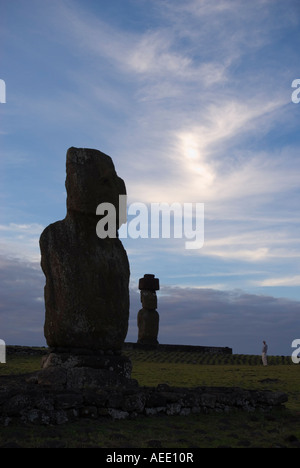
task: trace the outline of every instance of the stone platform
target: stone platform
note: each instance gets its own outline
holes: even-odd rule
[[[283,404],[288,400],[287,395],[281,392],[273,392],[265,390],[250,390],[237,387],[197,387],[193,388],[175,387],[162,383],[155,387],[141,387],[136,380],[131,378],[131,362],[126,356],[115,354],[97,354],[68,352],[48,352],[42,358],[42,370],[29,374],[5,376],[0,376],[0,424],[5,426],[16,420],[26,424],[62,424],[82,418],[108,418],[119,419],[156,416],[171,416],[175,415],[186,416],[190,414],[205,414],[213,412],[247,411],[269,411],[275,408],[284,408]],[[25,350],[15,349],[16,353]]]
[[[174,352],[176,351],[181,352],[196,352],[200,353],[221,354],[232,354],[232,348],[226,347],[202,346],[187,345],[165,344],[152,344],[150,345],[130,342],[126,342],[122,345],[124,350],[130,349],[151,350]]]
[[[39,385],[56,387],[67,389],[81,389],[86,388],[97,389],[110,386],[113,387],[125,386],[129,388],[137,382],[131,380],[132,365],[129,358],[119,353],[114,353],[106,354],[102,351],[98,352],[85,349],[62,350],[56,349],[54,350],[49,350],[47,355],[43,356],[41,364],[42,370],[37,373],[37,382]]]

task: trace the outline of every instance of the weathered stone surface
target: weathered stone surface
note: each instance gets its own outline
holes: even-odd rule
[[[67,178],[66,176],[67,204],[67,212],[72,213],[77,212],[87,215],[95,216],[96,210],[99,203],[106,202],[110,203],[118,208],[119,206],[119,195],[126,195],[126,190],[125,183],[117,174],[111,157],[95,149],[81,148],[77,148],[71,147],[67,152],[66,166]]]
[[[113,369],[101,369],[86,367],[73,367],[69,368],[61,367],[48,367],[37,373],[37,382],[40,387],[46,387],[51,388],[56,391],[65,389],[74,390],[108,388],[112,388],[116,389],[120,387],[132,388],[138,385],[136,380],[130,379]]]
[[[159,316],[158,312],[154,309],[149,309],[143,308],[139,310],[137,318],[138,330],[138,343],[148,345],[158,344],[157,335],[158,337],[159,323]]]
[[[114,205],[118,215],[119,195],[126,193],[125,184],[117,175],[111,158],[98,150],[70,148],[67,153],[67,161],[66,166],[67,214],[64,220],[53,223],[44,230],[40,238],[41,266],[46,278],[45,293],[45,304],[46,312],[44,332],[49,347],[61,347],[117,350],[121,348],[127,333],[129,312],[129,264],[125,249],[118,238],[100,239],[96,233],[96,226],[99,218],[96,214],[96,208],[101,203],[108,202]]]
[[[19,419],[25,423],[36,424],[61,424],[84,417],[93,418],[110,417],[114,419],[120,419],[134,417],[141,415],[149,416],[163,414],[170,416],[176,415],[185,416],[191,413],[200,413],[205,414],[213,412],[243,411],[250,412],[257,410],[269,411],[273,408],[280,408],[287,400],[287,395],[281,392],[274,392],[262,390],[250,390],[234,387],[213,387],[179,388],[163,384],[159,385],[155,388],[149,387],[140,387],[125,379],[122,386],[120,378],[116,387],[115,380],[116,374],[111,371],[111,381],[106,375],[109,371],[86,368],[79,368],[63,369],[59,367],[49,367],[40,373],[45,377],[47,372],[52,373],[48,386],[45,380],[43,385],[38,385],[24,376],[10,376],[2,377],[0,397],[0,424],[7,425],[12,421]],[[62,371],[68,382],[67,374],[71,373],[76,384],[54,386],[53,381],[53,373]]]
[[[109,370],[103,369],[98,369],[79,367],[81,368],[72,368],[67,371],[67,383],[66,388],[71,389],[86,389],[84,388],[95,389],[109,387],[116,387],[124,385],[125,386],[129,385],[129,381],[127,379],[120,376],[115,372]]]
[[[158,341],[157,339],[159,327],[159,315],[156,309],[157,307],[157,301],[156,290],[159,290],[159,279],[152,274],[145,274],[144,277],[139,279],[140,298],[143,308],[139,311],[137,316],[138,334],[138,343],[144,345],[157,345]]]
[[[144,277],[139,279],[139,286],[138,286],[140,290],[145,290],[154,291],[159,290],[159,279],[154,277],[156,276],[152,274],[145,274]]]
[[[69,354],[65,353],[59,362],[53,360],[52,364],[41,371],[30,374],[1,376],[0,407],[0,425],[6,426],[17,420],[27,424],[38,424],[51,425],[62,424],[82,418],[105,418],[110,417],[114,419],[135,418],[140,415],[144,416],[163,415],[171,416],[176,415],[185,416],[191,414],[205,414],[216,412],[242,411],[251,412],[256,410],[270,412],[273,408],[280,409],[288,399],[285,393],[278,391],[274,392],[266,390],[250,390],[237,387],[197,387],[193,388],[179,387],[173,387],[163,383],[155,387],[140,387],[135,380],[128,379],[111,370],[76,366],[83,364],[78,360],[69,361]],[[96,353],[93,357],[117,359],[117,355],[103,356]],[[89,359],[90,355],[83,355],[83,359]]]
[[[157,307],[157,297],[155,291],[143,290],[140,293],[140,297],[143,308],[148,309],[156,309]]]
[[[66,385],[67,379],[67,369],[66,369],[62,367],[50,367],[45,369],[37,374],[37,383],[42,386],[51,386],[54,388],[58,388],[63,387]]]
[[[132,364],[129,358],[125,356],[103,355],[83,355],[64,353],[51,353],[43,359],[42,367],[44,369],[56,367],[60,367],[64,369],[68,369],[86,367],[93,369],[105,369],[114,372],[123,377],[130,378],[132,369]]]

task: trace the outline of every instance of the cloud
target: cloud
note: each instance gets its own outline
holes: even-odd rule
[[[249,294],[241,290],[231,290],[225,291],[207,288],[169,286],[162,284],[158,294],[158,310],[160,317],[159,342],[167,344],[183,344],[213,346],[232,346],[234,353],[259,354],[261,339],[266,339],[270,345],[270,354],[289,354],[292,340],[298,338],[295,334],[295,323],[297,323],[300,302],[270,296]],[[26,262],[1,256],[0,261],[0,306],[1,338],[8,344],[45,345],[43,330],[45,312],[43,294],[45,279],[39,264]],[[138,333],[136,319],[138,311],[141,307],[139,292],[136,285],[137,281],[132,278],[130,290],[130,317],[128,334],[126,340],[136,342]]]
[[[300,286],[300,275],[294,275],[292,276],[280,277],[272,278],[268,278],[260,282],[256,282],[261,286],[273,287],[282,286],[287,286],[289,287]]]
[[[130,68],[135,72],[149,76],[154,75],[158,78],[158,76],[165,76],[165,74],[170,74],[174,75],[178,78],[186,78],[187,71],[191,63],[191,60],[177,52],[171,52],[171,44],[172,44],[170,35],[159,31],[146,31],[143,35],[138,43],[129,53],[129,60],[127,63]]]
[[[270,354],[280,354],[289,355],[292,340],[296,337],[295,332],[300,302],[268,296],[249,294],[239,290],[224,291],[209,289],[183,288],[166,286],[162,285],[161,289],[158,293],[158,311],[160,315],[159,343],[200,345],[209,346],[224,346],[233,347],[233,353],[260,354],[262,340],[266,339],[270,346]],[[131,319],[127,341],[136,341],[137,337],[136,318],[137,313],[141,306],[138,302],[139,297],[137,293],[132,292]]]
[[[192,290],[173,290],[179,304],[161,296],[167,315],[162,317],[162,339],[205,340],[195,325],[208,331],[207,342],[215,341],[212,325],[222,324],[225,333],[227,329],[218,310],[226,311],[228,322],[243,326],[242,316],[252,318],[252,340],[255,335],[254,325],[262,320],[255,310],[271,310],[271,302],[254,295],[247,297],[241,292],[233,297],[220,291],[232,285],[225,273],[247,270],[242,279],[236,278],[237,285],[262,287],[298,285],[299,273],[295,260],[299,257],[298,220],[299,190],[299,163],[297,141],[298,108],[290,101],[298,49],[291,47],[299,22],[294,1],[288,9],[284,3],[269,1],[173,1],[133,2],[122,16],[112,16],[103,8],[80,1],[33,2],[16,10],[8,8],[9,21],[3,31],[14,72],[7,81],[11,90],[8,102],[1,108],[5,113],[6,175],[7,193],[1,195],[6,217],[0,228],[3,278],[8,280],[12,301],[26,319],[21,301],[17,304],[17,290],[28,299],[29,315],[41,305],[37,273],[31,266],[39,260],[38,238],[45,225],[65,214],[65,197],[63,193],[65,153],[70,145],[94,147],[111,154],[119,174],[126,182],[129,202],[205,203],[205,240],[203,249],[186,252],[183,240],[126,241],[135,277],[150,266],[164,272],[166,282],[172,282],[171,274],[179,274],[179,285],[188,274],[196,274]],[[210,281],[216,292],[198,288],[204,273],[212,274],[220,269],[224,271],[222,280],[216,277]],[[196,303],[211,304],[212,315],[198,315]],[[279,310],[279,303],[290,317],[292,305],[275,299],[275,310]],[[23,184],[12,184],[18,168],[22,169]],[[27,199],[30,180],[40,187]],[[29,294],[23,286],[27,277],[35,293]],[[240,315],[237,307],[242,297],[247,307]],[[251,297],[258,308],[250,308]],[[258,269],[258,278],[254,284],[253,275]],[[36,192],[42,195],[36,204]],[[133,305],[139,305],[133,293]],[[135,9],[133,19],[130,9],[133,5]]]
[[[282,94],[282,90],[268,86],[262,76],[271,76],[276,67],[268,62],[251,70],[247,80],[240,78],[233,65],[239,66],[242,57],[254,49],[259,50],[269,41],[275,27],[268,2],[244,6],[239,2],[207,2],[187,1],[185,5],[163,2],[158,11],[166,21],[162,25],[155,23],[152,9],[148,27],[132,30],[117,27],[117,23],[104,21],[100,16],[92,14],[81,3],[55,2],[55,14],[49,20],[58,32],[56,40],[68,54],[80,56],[80,72],[74,73],[79,61],[71,61],[68,69],[63,71],[64,82],[69,86],[60,89],[58,96],[42,97],[33,103],[22,100],[19,105],[34,112],[36,118],[43,115],[46,107],[45,122],[57,122],[58,118],[70,127],[79,124],[83,129],[88,122],[90,137],[99,132],[99,127],[121,138],[120,163],[128,184],[130,195],[141,198],[143,202],[158,201],[231,201],[241,197],[271,193],[282,186],[282,180],[288,181],[292,175],[278,179],[283,166],[276,168],[270,164],[274,155],[268,153],[257,155],[256,151],[232,150],[235,146],[257,134],[263,135],[281,119],[283,108],[290,96]],[[104,108],[106,112],[118,112],[120,117],[115,117],[115,127],[102,116]],[[249,29],[253,27],[260,32],[248,40]],[[130,160],[130,171],[126,162]],[[285,23],[289,18],[284,14]],[[220,16],[223,21],[220,29]]]
[[[0,255],[0,310],[1,338],[8,344],[33,345],[46,345],[43,334],[44,314],[43,294],[44,282],[44,276],[38,263],[27,262],[6,257]]]
[[[0,254],[5,255],[5,257],[26,260],[30,262],[38,262],[40,258],[39,247],[39,238],[44,228],[41,224],[37,223],[23,224],[13,223],[5,224],[0,225],[1,240],[0,241]]]
[[[277,228],[276,236],[272,236],[269,229],[257,229],[257,220],[254,226],[245,222],[245,226],[241,228],[236,225],[236,231],[233,235],[223,236],[217,236],[217,232],[211,233],[211,238],[206,238],[201,254],[209,256],[214,256],[226,259],[226,258],[237,259],[253,262],[259,262],[264,260],[285,259],[285,260],[298,258],[300,254],[299,251],[299,239],[295,238],[294,234],[290,234],[288,230],[284,225],[282,229]],[[233,230],[234,223],[231,229]]]

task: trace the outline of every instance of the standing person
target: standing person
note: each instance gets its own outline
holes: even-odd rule
[[[263,341],[262,356],[262,362],[264,366],[267,366],[267,356],[268,344],[267,346],[266,341]]]

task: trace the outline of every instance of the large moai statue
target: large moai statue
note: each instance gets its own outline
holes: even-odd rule
[[[159,290],[159,279],[152,274],[145,274],[144,277],[139,279],[139,285],[141,302],[143,307],[139,310],[137,318],[138,330],[138,344],[154,345],[158,344],[158,339],[157,341],[159,326],[159,315],[157,311],[157,298],[156,291]]]
[[[121,350],[128,329],[129,309],[129,264],[126,252],[118,237],[100,239],[96,233],[96,225],[99,218],[96,214],[96,208],[101,203],[111,203],[116,209],[117,217],[119,212],[119,195],[126,195],[125,182],[117,175],[112,159],[107,155],[97,150],[71,147],[67,152],[66,167],[67,212],[65,219],[49,225],[43,232],[40,238],[41,266],[46,278],[44,294],[46,310],[44,332],[48,346],[54,348],[70,348],[111,351]],[[115,226],[119,228],[119,219]]]

